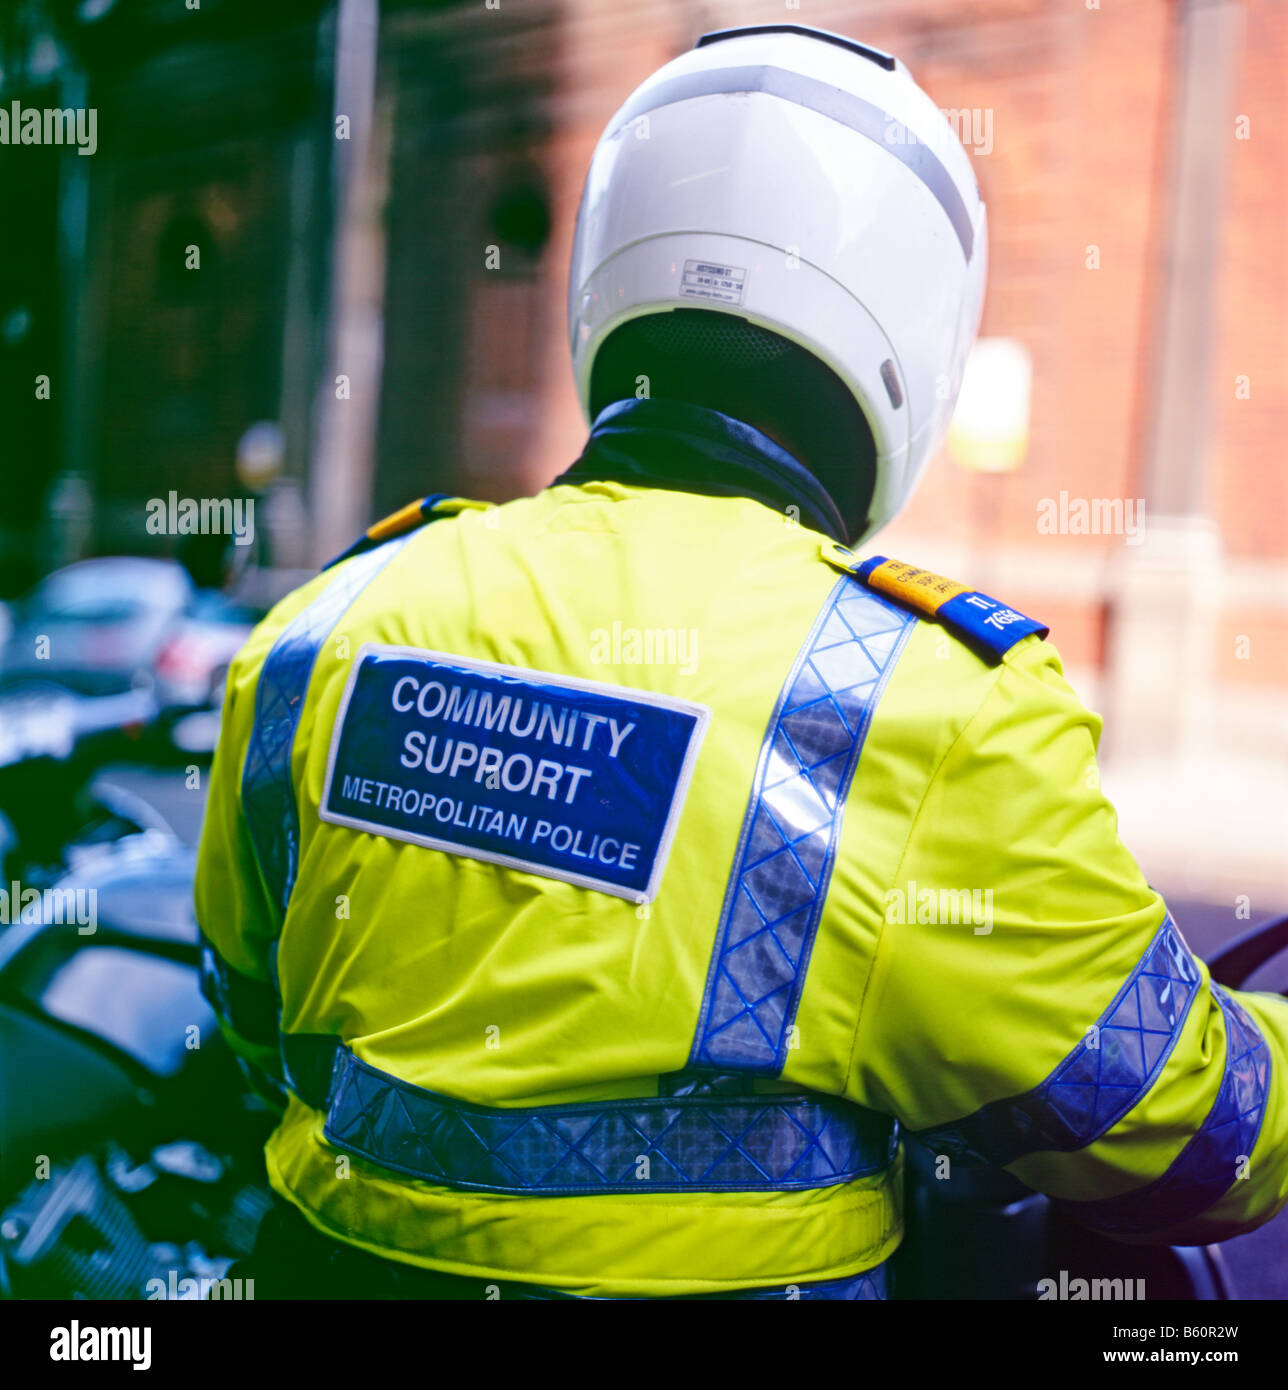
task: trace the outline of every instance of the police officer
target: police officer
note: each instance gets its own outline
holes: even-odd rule
[[[900,1235],[901,1126],[953,1165],[1001,1166],[1099,1230],[1156,1242],[1217,1240],[1265,1222],[1288,1197],[1288,1005],[1216,987],[1124,846],[1094,771],[1099,724],[1068,687],[1042,625],[970,587],[855,549],[901,508],[943,437],[985,289],[986,218],[968,158],[904,67],[888,55],[822,31],[775,25],[710,34],[632,93],[597,145],[578,218],[569,292],[573,366],[592,430],[581,458],[542,493],[494,509],[437,495],[394,515],[269,614],[231,670],[196,887],[209,990],[230,1041],[283,1113],[266,1152],[281,1210],[266,1228],[326,1292],[516,1292],[528,1296],[881,1298]]]

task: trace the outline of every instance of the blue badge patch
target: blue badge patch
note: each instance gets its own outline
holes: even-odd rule
[[[653,693],[421,649],[367,644],[359,652],[338,713],[319,815],[323,820],[463,856],[490,861],[637,901],[655,898],[710,710],[703,705]]]

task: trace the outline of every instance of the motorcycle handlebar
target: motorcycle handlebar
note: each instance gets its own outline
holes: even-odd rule
[[[1212,979],[1217,983],[1232,988],[1239,988],[1259,968],[1281,951],[1288,949],[1288,915],[1253,927],[1215,952],[1207,961]]]

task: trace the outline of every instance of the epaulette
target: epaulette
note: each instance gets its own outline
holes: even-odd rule
[[[429,522],[473,509],[486,510],[495,504],[462,498],[447,494],[432,494],[418,501],[408,504],[371,525],[361,537],[321,568],[326,570],[341,562],[395,537],[405,534]]]
[[[989,596],[947,578],[900,561],[878,556],[861,561],[846,547],[830,541],[823,546],[823,557],[836,567],[851,574],[869,588],[945,625],[987,657],[999,660],[1023,638],[1036,633],[1045,639],[1050,628]]]

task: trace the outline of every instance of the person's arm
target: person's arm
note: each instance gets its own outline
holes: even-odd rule
[[[1101,793],[1095,755],[1100,725],[1066,685],[1055,650],[1033,638],[1009,652],[984,700],[937,768],[913,825],[892,889],[896,891],[972,892],[975,919],[955,925],[913,920],[885,923],[855,1040],[855,1089],[870,1103],[893,1112],[916,1137],[953,1163],[1002,1165],[1091,1226],[1123,1237],[1177,1243],[1222,1239],[1262,1224],[1288,1200],[1288,1001],[1216,988],[1118,837],[1116,815]]]
[[[242,776],[254,714],[257,678],[269,640],[265,630],[259,628],[229,669],[219,739],[212,766],[195,883],[196,912],[202,935],[202,987],[219,1020],[221,1030],[256,1092],[280,1109],[286,1102],[279,1051],[278,1003],[271,973],[271,950],[280,927],[280,914],[273,906],[258,865],[241,805]]]

